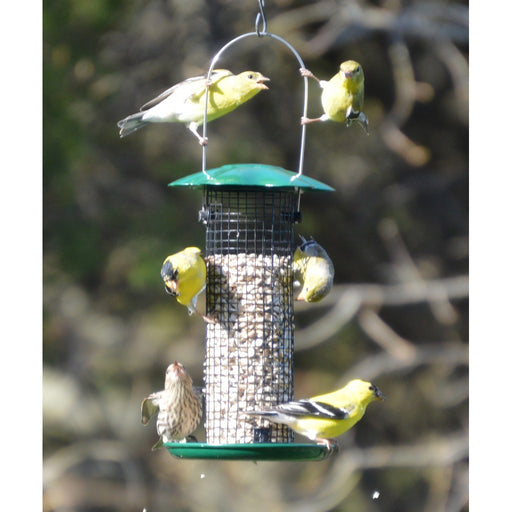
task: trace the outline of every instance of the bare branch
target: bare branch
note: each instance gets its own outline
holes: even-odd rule
[[[463,299],[468,297],[469,289],[469,280],[467,274],[443,279],[423,281],[421,287],[414,282],[407,282],[391,285],[367,284],[335,285],[331,292],[321,303],[301,304],[296,306],[296,315],[307,309],[332,307],[331,311],[303,329],[296,329],[295,338],[296,350],[306,349],[324,342],[340,330],[352,319],[363,306],[371,306],[380,308],[382,306],[397,306],[450,299]]]
[[[394,373],[411,371],[416,368],[423,365],[444,365],[450,367],[461,365],[468,366],[469,362],[469,352],[468,345],[458,342],[436,343],[432,342],[418,346],[415,351],[414,356],[408,360],[395,358],[385,352],[370,356],[364,359],[352,367],[339,378],[339,386],[343,385],[352,378],[364,378],[368,380],[373,380],[383,375]]]
[[[401,281],[411,283],[419,288],[423,288],[425,283],[412,258],[400,234],[396,222],[392,219],[388,218],[381,221],[379,225],[379,233],[383,239],[396,265],[398,276]],[[447,296],[440,297],[435,300],[429,300],[430,307],[435,317],[438,322],[446,325],[450,325],[456,322],[458,318],[458,313],[448,300]]]
[[[412,343],[398,335],[390,326],[381,319],[374,309],[366,307],[362,309],[358,315],[359,324],[369,337],[373,339],[376,343],[389,353],[392,357],[406,361],[411,360],[414,356],[416,349]]]
[[[415,143],[402,132],[400,128],[411,115],[414,105],[418,98],[418,85],[415,80],[413,67],[408,47],[398,33],[394,33],[388,49],[396,92],[394,105],[381,123],[379,131],[384,141],[390,149],[397,153],[406,161],[412,165],[417,166],[423,165],[430,159],[430,153],[428,149]]]
[[[343,501],[359,479],[361,471],[367,469],[380,469],[394,467],[422,468],[452,465],[468,457],[468,437],[466,432],[459,432],[454,434],[441,436],[434,440],[423,441],[413,445],[390,446],[381,446],[363,449],[354,448],[347,450],[342,449],[329,472],[322,481],[322,488],[313,495],[304,496],[299,500],[289,505],[289,510],[301,512],[310,512],[332,510]]]
[[[67,493],[61,492],[61,488],[66,484],[66,474],[70,476],[72,482],[79,488],[83,489],[84,499],[88,495],[86,479],[72,478],[73,469],[80,476],[80,467],[89,461],[93,461],[99,465],[101,461],[113,463],[122,470],[123,484],[122,492],[116,487],[119,492],[114,492],[111,486],[112,482],[104,488],[103,501],[115,503],[119,496],[124,496],[125,505],[129,505],[144,495],[143,475],[139,467],[127,452],[125,443],[117,441],[105,441],[94,439],[89,442],[79,442],[68,446],[54,453],[44,461],[43,482],[45,493],[46,507],[51,510],[58,510],[63,506],[68,503],[70,498]],[[96,498],[100,498],[99,493]]]
[[[468,43],[468,10],[466,6],[446,5],[442,4],[436,5],[429,2],[415,3],[396,10],[371,6],[366,3],[349,0],[334,2],[330,0],[323,0],[307,6],[291,9],[280,15],[274,17],[269,23],[273,30],[279,33],[285,33],[292,44],[306,57],[317,57],[323,54],[332,46],[345,44],[375,31],[391,34],[400,34],[401,37],[432,41],[441,40]],[[308,40],[306,27],[311,24],[320,24],[325,23],[315,30],[315,36]]]

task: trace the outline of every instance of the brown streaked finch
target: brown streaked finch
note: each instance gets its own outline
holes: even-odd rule
[[[160,438],[152,448],[154,450],[161,447],[164,443],[176,441],[183,442],[198,428],[202,415],[202,398],[199,391],[193,387],[191,378],[181,363],[176,361],[168,366],[166,373],[164,390],[152,393],[141,402],[141,420],[143,424],[147,425],[152,416],[157,413],[156,428]]]

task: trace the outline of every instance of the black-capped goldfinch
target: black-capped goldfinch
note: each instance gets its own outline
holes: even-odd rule
[[[302,76],[310,77],[316,80],[322,89],[321,101],[324,112],[323,115],[317,118],[311,118],[303,117],[300,123],[305,124],[314,122],[331,120],[332,121],[342,122],[346,121],[348,126],[353,122],[358,122],[369,135],[368,120],[366,116],[362,111],[364,100],[364,73],[361,65],[357,62],[353,60],[348,60],[340,64],[339,71],[328,81],[318,79],[312,72],[304,68],[299,68]]]
[[[147,425],[152,416],[157,413],[156,428],[160,438],[152,448],[154,450],[160,447],[165,443],[175,441],[183,442],[198,428],[202,415],[202,399],[200,394],[193,386],[191,378],[182,365],[176,361],[169,365],[166,371],[164,390],[152,393],[141,402],[141,420],[143,424]]]
[[[263,417],[272,422],[286,425],[296,432],[320,444],[326,445],[330,448],[334,448],[338,445],[334,439],[344,433],[358,422],[364,415],[367,407],[371,402],[384,399],[384,395],[374,384],[358,379],[351,381],[344,387],[336,391],[306,399],[285,403],[264,410],[246,411],[246,415],[254,415]]]
[[[218,69],[211,72],[209,80],[204,76],[192,77],[175,85],[141,107],[140,112],[133,114],[118,122],[120,137],[124,137],[150,123],[184,123],[187,127],[198,139],[200,144],[204,145],[208,142],[198,132],[198,127],[202,125],[204,120],[206,91],[208,86],[207,122],[216,119],[232,111],[253,97],[259,92],[268,88],[263,82],[270,80],[259,72],[247,71],[235,75],[229,70]]]
[[[300,292],[295,300],[309,302],[317,302],[323,299],[330,291],[333,285],[334,271],[334,266],[326,251],[312,238],[308,240],[301,236],[302,244],[295,250],[293,261],[294,287],[300,287]]]
[[[161,276],[164,282],[165,289],[168,294],[175,296],[178,302],[187,307],[189,314],[197,313],[197,303],[198,295],[205,289],[206,283],[206,266],[201,254],[201,250],[196,247],[188,247],[183,250],[167,257],[164,261],[161,270]]]

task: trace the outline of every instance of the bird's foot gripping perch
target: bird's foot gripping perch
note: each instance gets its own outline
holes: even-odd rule
[[[198,131],[198,123],[193,122],[188,125],[188,129],[195,135],[198,140],[200,145],[205,147],[208,143],[208,138],[206,137],[201,136]]]
[[[315,119],[302,116],[300,122],[301,120],[301,125],[305,125],[315,122],[322,120],[319,118],[315,118]]]
[[[316,77],[309,69],[301,67],[300,69],[299,67],[299,71],[302,77],[312,78],[315,80],[320,83],[321,80]]]
[[[214,319],[208,316],[200,314],[200,315],[205,322],[209,324],[214,324],[216,323]]]
[[[328,116],[324,114],[324,115],[321,116],[317,118],[310,118],[303,116],[301,118],[301,125],[304,125],[316,122],[323,122],[328,120]]]
[[[322,445],[327,447],[329,454],[329,455],[333,455],[339,452],[339,443],[334,439],[316,439],[317,444]]]

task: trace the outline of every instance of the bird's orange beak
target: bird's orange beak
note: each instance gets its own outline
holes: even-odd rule
[[[260,89],[268,89],[268,87],[262,82],[269,81],[270,81],[270,79],[264,76],[263,76],[257,80],[257,84],[258,84]]]
[[[178,294],[178,286],[176,281],[174,280],[166,280],[164,284],[165,289],[168,294],[172,296],[177,296]]]

